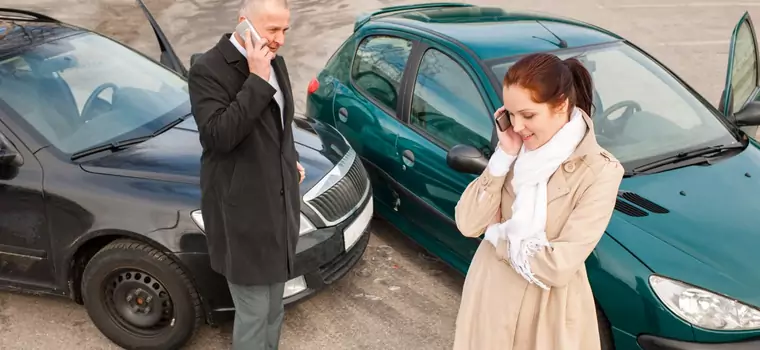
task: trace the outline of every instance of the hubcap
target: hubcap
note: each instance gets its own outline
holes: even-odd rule
[[[142,335],[151,335],[157,333],[170,324],[174,313],[171,297],[160,281],[142,271],[130,269],[114,272],[106,281],[104,301],[112,318],[124,328],[132,332]]]

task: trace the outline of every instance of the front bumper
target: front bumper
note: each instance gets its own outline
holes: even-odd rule
[[[363,255],[369,241],[370,221],[373,214],[373,197],[370,191],[359,209],[343,221],[333,226],[322,228],[300,237],[296,252],[296,260],[291,281],[303,277],[306,283],[305,287],[284,298],[284,304],[289,305],[312,295],[347,274]],[[208,322],[213,325],[231,319],[234,314],[234,307],[225,278],[211,269],[208,253],[180,253],[176,255],[192,274],[206,310]],[[352,231],[356,232],[357,239],[348,250],[343,235]]]
[[[728,343],[696,343],[674,340],[648,335],[642,335],[638,337],[638,342],[640,347],[645,350],[755,350],[760,349],[760,338]]]

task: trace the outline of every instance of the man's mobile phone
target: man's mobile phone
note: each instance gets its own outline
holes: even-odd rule
[[[504,110],[496,116],[496,123],[500,131],[505,132],[510,125],[510,122],[508,114],[506,110]]]
[[[261,37],[247,18],[243,18],[245,19],[237,25],[235,29],[241,39],[245,40],[246,37],[245,34],[246,29],[251,31],[253,41],[262,41]]]

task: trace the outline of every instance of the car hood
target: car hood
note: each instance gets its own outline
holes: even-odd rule
[[[201,149],[197,126],[192,116],[173,128],[149,140],[112,154],[82,163],[81,167],[87,172],[121,176],[125,176],[193,184],[199,184]],[[344,138],[333,128],[328,125],[312,119],[299,119],[294,120],[293,126],[294,138],[300,161],[306,172],[306,177],[300,188],[302,194],[312,188],[325,174],[331,170],[348,151],[350,147]]]
[[[760,281],[758,249],[760,245],[760,183],[760,152],[751,144],[747,149],[736,155],[708,166],[692,166],[650,175],[640,176],[624,179],[615,213],[608,229],[608,233],[657,273],[727,295],[755,305],[760,305]],[[634,209],[624,207],[621,202],[634,205]],[[667,210],[658,209],[652,205],[659,206]],[[639,216],[646,211],[647,216]]]

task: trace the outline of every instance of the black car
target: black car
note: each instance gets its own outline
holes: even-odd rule
[[[215,324],[235,312],[225,279],[210,269],[202,218],[198,210],[200,202],[199,177],[201,146],[189,102],[185,69],[144,4],[137,0],[153,26],[163,52],[159,63],[102,35],[33,12],[0,8],[0,288],[66,296],[85,305],[94,324],[111,340],[124,348],[171,349],[184,345],[201,323]],[[294,132],[298,151],[307,176],[301,187],[302,197],[301,229],[295,273],[285,287],[287,305],[342,277],[359,261],[369,241],[368,226],[373,213],[372,189],[359,157],[337,130],[316,121],[296,118]]]

